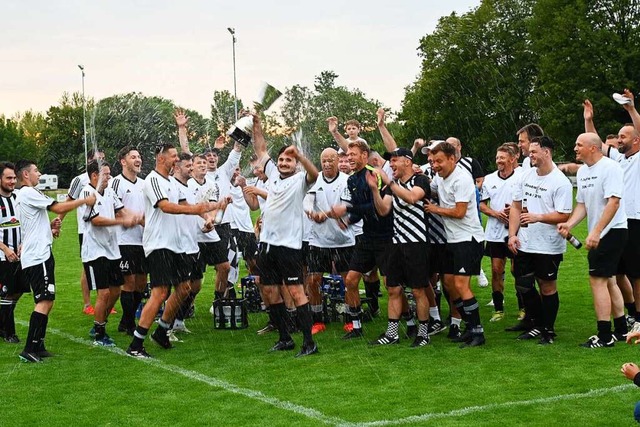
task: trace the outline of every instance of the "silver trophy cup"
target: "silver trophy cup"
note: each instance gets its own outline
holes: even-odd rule
[[[244,116],[237,120],[235,124],[231,127],[227,133],[233,140],[246,147],[251,143],[253,126],[253,116]],[[258,112],[266,111],[282,94],[279,90],[265,82],[263,82],[257,99],[254,103],[254,107],[257,113]]]

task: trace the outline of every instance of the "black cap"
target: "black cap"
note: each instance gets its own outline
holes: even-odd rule
[[[390,160],[392,156],[393,157],[404,157],[408,159],[413,161],[413,155],[410,149],[399,147],[394,150],[394,151],[390,152],[386,152],[383,156],[385,160]]]

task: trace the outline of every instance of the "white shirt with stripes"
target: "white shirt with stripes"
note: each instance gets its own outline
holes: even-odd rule
[[[143,215],[145,210],[144,185],[144,179],[138,177],[134,183],[121,174],[111,180],[110,186],[124,206],[129,212],[135,215]],[[118,245],[129,245],[142,246],[143,225],[137,225],[128,229],[118,225]]]
[[[164,213],[158,206],[158,203],[163,200],[167,200],[172,203],[179,204],[179,191],[174,182],[163,176],[154,170],[147,175],[144,186],[145,204],[145,225],[143,235],[143,246],[146,257],[155,250],[166,249],[171,251],[177,254],[181,253],[180,238],[181,229],[178,226],[178,215]]]
[[[2,243],[13,250],[17,255],[22,238],[19,218],[16,203],[17,194],[14,191],[9,197],[1,196],[0,194],[0,236]],[[7,261],[3,251],[0,251],[0,261]]]

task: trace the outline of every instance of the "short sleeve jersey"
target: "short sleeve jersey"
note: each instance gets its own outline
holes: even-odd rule
[[[542,176],[538,175],[537,168],[531,168],[523,171],[518,184],[514,190],[513,200],[522,202],[522,206],[527,208],[528,212],[532,213],[543,214],[555,212],[564,213],[571,213],[572,209],[573,188],[571,182],[555,165],[553,169],[549,174]],[[537,222],[524,227],[520,227],[518,234],[522,251],[530,253],[549,254],[560,254],[566,252],[566,241],[557,231],[556,225]]]
[[[452,173],[444,179],[438,175],[434,178],[434,186],[437,190],[439,205],[449,209],[455,208],[456,204],[462,202],[467,203],[467,207],[465,215],[462,219],[450,218],[445,216],[441,216],[445,227],[447,243],[451,243],[468,242],[474,239],[479,242],[484,242],[484,231],[478,219],[478,210],[476,200],[476,188],[475,183],[471,175],[459,165],[454,168]]]
[[[337,220],[333,219],[328,219],[321,223],[312,222],[309,241],[310,245],[321,248],[337,248],[353,246],[355,243],[355,238],[353,230],[350,226],[345,230],[341,229]],[[328,179],[321,173],[318,178],[309,191],[314,197],[314,203],[313,210],[317,212],[321,211],[325,212],[330,210],[335,205],[339,204],[341,197],[347,186],[348,175],[340,172],[332,179]]]
[[[198,240],[199,234],[203,234],[199,226],[198,215],[180,214],[176,216],[177,223],[180,230],[180,236],[179,241],[181,253],[194,254],[199,252]],[[179,192],[179,203],[184,201],[190,205],[194,205],[198,203],[194,189],[189,187],[187,183],[183,183],[172,176],[171,178]]]
[[[96,226],[90,221],[98,216],[109,219],[115,219],[115,213],[124,207],[122,202],[111,187],[107,187],[101,195],[96,189],[88,183],[81,192],[84,199],[94,193],[96,197],[96,203],[90,208],[88,216],[84,217],[86,223],[81,250],[81,258],[84,263],[92,261],[102,257],[112,260],[118,260],[121,256],[117,236],[119,226]]]
[[[513,202],[513,197],[514,189],[517,184],[522,168],[517,168],[507,177],[501,177],[497,171],[485,176],[481,192],[481,200],[489,203],[493,210],[501,211]],[[496,218],[488,216],[485,229],[485,237],[488,242],[504,242],[508,234],[508,228]]]
[[[425,242],[429,242],[428,233],[428,223],[426,215],[423,209],[424,204],[423,200],[418,200],[415,204],[411,204],[392,193],[393,199],[394,236],[392,240],[394,244],[404,243]],[[421,188],[424,192],[426,198],[430,198],[430,185],[429,178],[423,174],[415,174],[405,182],[400,181],[396,181],[397,185],[410,191],[415,187]]]
[[[627,156],[621,153],[617,149],[609,147],[608,154],[611,159],[619,163],[624,173],[624,197],[625,211],[628,219],[640,220],[640,195],[638,190],[640,189],[640,152]]]
[[[253,226],[250,213],[250,209],[244,198],[242,187],[231,185],[229,194],[232,199],[232,203],[227,207],[227,211],[231,210],[229,215],[231,228],[244,232],[253,233]]]
[[[67,194],[70,199],[76,200],[80,198],[81,192],[84,188],[89,182],[89,177],[86,172],[75,177],[72,181],[69,189]],[[76,209],[77,222],[78,234],[83,234],[84,230],[85,222],[83,218],[85,214],[86,210],[86,206],[81,206]]]
[[[187,183],[189,188],[194,194],[197,202],[217,202],[219,199],[219,190],[217,184],[205,178],[201,184],[192,177]],[[220,242],[220,238],[215,229],[207,233],[201,232],[197,233],[197,241],[202,243]],[[205,221],[201,216],[195,216],[197,222],[197,226],[200,230],[204,227]]]
[[[45,195],[35,188],[26,186],[19,189],[16,201],[23,234],[21,260],[21,265],[23,269],[40,264],[48,260],[51,255],[51,249],[53,238],[49,219],[47,211],[55,203],[55,200]]]
[[[168,214],[163,212],[158,206],[159,201],[166,200],[172,203],[179,203],[179,190],[169,178],[163,176],[154,170],[146,177],[144,186],[145,204],[145,225],[143,235],[143,248],[147,257],[152,251],[160,249],[167,249],[176,253],[181,253],[180,240],[180,230],[177,223],[177,215]]]
[[[241,156],[241,152],[232,149],[225,163],[216,169],[216,171],[207,172],[206,178],[217,184],[219,188],[219,193],[221,198],[229,195],[231,184],[230,180],[236,167],[238,166]],[[223,225],[231,221],[231,213],[226,209],[222,221]]]
[[[7,197],[0,195],[0,238],[3,244],[10,248],[16,253],[17,253],[22,240],[20,223],[16,203],[17,194],[13,192]],[[0,261],[7,261],[3,251],[0,251]]]
[[[599,161],[590,166],[582,165],[577,172],[577,177],[578,189],[576,197],[576,201],[585,205],[587,213],[588,230],[590,231],[598,224],[609,198],[614,197],[620,198],[620,206],[609,223],[600,234],[600,238],[604,236],[613,228],[627,228],[627,218],[625,212],[625,206],[626,196],[623,170],[618,163],[611,159],[603,156]]]
[[[126,209],[133,214],[138,215],[144,215],[145,209],[144,186],[144,180],[138,177],[134,183],[122,175],[117,175],[111,182],[110,186],[113,190]],[[142,246],[143,225],[137,225],[128,229],[118,225],[118,245],[129,245]]]
[[[265,165],[265,172],[269,179],[269,191],[263,215],[263,223],[260,240],[263,243],[295,249],[301,249],[303,234],[303,200],[308,188],[305,172],[299,172],[285,178],[281,178],[276,166],[270,158]]]

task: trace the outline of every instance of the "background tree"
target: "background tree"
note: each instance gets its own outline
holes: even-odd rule
[[[26,136],[20,128],[17,121],[0,116],[0,161],[8,161],[15,162],[20,159],[30,159],[39,162],[38,149],[34,141]]]

